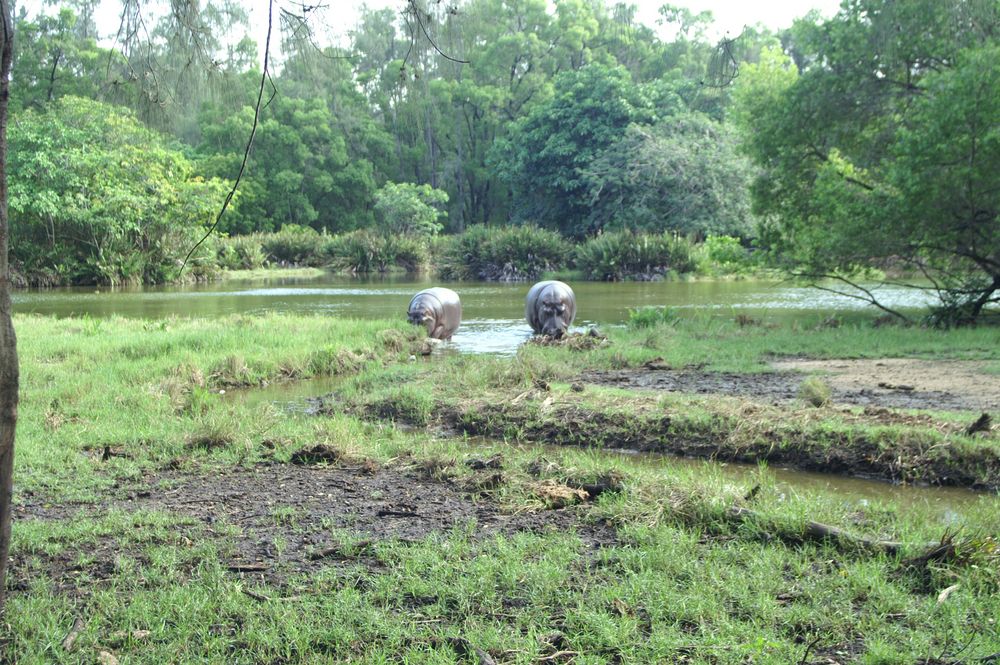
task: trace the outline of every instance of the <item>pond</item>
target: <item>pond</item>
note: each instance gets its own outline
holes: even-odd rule
[[[172,316],[215,317],[237,313],[290,312],[357,318],[403,319],[409,299],[418,290],[436,284],[430,278],[401,276],[353,278],[330,274],[314,278],[273,278],[246,282],[232,281],[192,285],[110,289],[104,287],[17,291],[13,294],[14,312],[64,316],[163,318]],[[731,316],[738,312],[753,316],[780,317],[837,312],[846,317],[875,310],[859,300],[785,282],[748,281],[678,281],[610,283],[596,282],[571,282],[578,301],[577,327],[623,323],[631,309],[646,306],[669,306],[688,313],[713,312]],[[454,346],[465,352],[510,353],[531,334],[524,317],[524,298],[530,283],[461,282],[445,284],[459,293],[463,304],[463,324],[454,338]],[[926,304],[924,293],[898,288],[882,288],[878,294],[890,307],[913,308]]]

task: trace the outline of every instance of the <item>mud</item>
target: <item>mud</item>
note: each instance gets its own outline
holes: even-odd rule
[[[657,366],[582,373],[580,379],[587,383],[633,389],[660,390],[693,394],[722,394],[778,404],[796,400],[799,387],[808,374],[818,374],[830,387],[834,404],[870,407],[943,410],[948,411],[1000,411],[1000,377],[983,371],[984,363],[971,361],[927,361],[908,359],[881,359],[877,360],[784,360],[772,362],[773,373],[743,374],[708,372],[697,369],[670,369]]]
[[[225,567],[236,574],[280,585],[293,575],[311,572],[325,567],[361,564],[378,568],[373,546],[381,541],[415,542],[460,526],[475,524],[474,539],[519,532],[575,531],[587,548],[596,549],[616,542],[612,527],[585,522],[581,506],[533,513],[504,514],[492,500],[473,496],[455,482],[429,479],[417,471],[395,468],[374,470],[371,464],[348,468],[270,464],[247,469],[234,469],[211,475],[160,474],[116,489],[116,498],[102,503],[72,506],[47,504],[29,497],[14,506],[14,521],[97,519],[111,509],[133,512],[140,510],[165,511],[194,521],[172,543],[215,541]],[[11,588],[26,590],[34,578],[45,575],[62,592],[79,593],[115,575],[123,556],[144,561],[144,554],[134,546],[121,546],[114,538],[104,537],[87,550],[92,561],[81,566],[77,549],[56,554],[14,552],[11,563]]]

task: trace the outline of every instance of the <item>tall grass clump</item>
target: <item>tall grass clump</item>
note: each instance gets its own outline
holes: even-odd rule
[[[438,245],[437,264],[441,278],[496,281],[524,281],[538,278],[543,272],[566,269],[570,254],[569,245],[563,237],[556,232],[528,225],[498,228],[481,226],[470,227],[465,233],[442,240]]]
[[[323,264],[321,248],[327,238],[310,227],[295,225],[285,225],[278,232],[258,235],[261,245],[268,260],[273,263],[281,265],[316,266]]]
[[[330,266],[336,270],[357,273],[417,272],[425,268],[429,261],[428,241],[423,238],[410,235],[398,235],[378,232],[370,230],[359,230],[354,232],[331,237],[325,243],[322,252]]]
[[[586,279],[605,281],[650,281],[661,279],[669,273],[688,273],[694,271],[696,267],[690,242],[682,238],[677,238],[668,233],[656,234],[637,234],[630,231],[608,232],[595,237],[578,246],[576,250],[576,265]]]
[[[634,330],[652,328],[659,325],[673,325],[680,319],[675,309],[664,307],[659,307],[647,306],[629,310],[629,316],[626,323],[629,329]]]
[[[225,270],[252,270],[262,268],[268,260],[264,251],[260,235],[246,235],[219,238],[217,242],[217,258],[219,267]]]

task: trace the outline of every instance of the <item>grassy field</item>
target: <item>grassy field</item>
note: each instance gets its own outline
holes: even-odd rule
[[[18,318],[23,392],[15,475],[15,524],[7,611],[0,636],[0,661],[27,663],[123,662],[706,663],[971,663],[1000,652],[1000,499],[988,492],[945,515],[931,505],[900,505],[890,500],[862,503],[781,488],[766,467],[736,482],[714,465],[651,465],[595,448],[681,439],[695,455],[762,457],[783,451],[799,460],[831,460],[838,451],[891,451],[904,478],[947,468],[990,479],[999,444],[994,435],[965,436],[962,416],[895,411],[892,423],[850,409],[632,391],[579,383],[581,372],[628,368],[652,362],[710,370],[763,372],[772,355],[831,357],[913,356],[998,361],[996,330],[939,331],[861,326],[777,328],[730,321],[665,322],[559,346],[527,345],[513,360],[436,353],[424,359],[416,332],[398,324],[297,316],[237,317],[217,321]],[[255,386],[289,386],[312,377],[328,377],[333,395],[311,403],[316,414],[296,412],[245,396]],[[845,533],[819,539],[811,521],[842,528]]]

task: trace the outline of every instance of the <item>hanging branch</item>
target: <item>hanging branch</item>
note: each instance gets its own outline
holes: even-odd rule
[[[185,267],[192,254],[211,236],[219,224],[236,192],[245,170],[253,144],[259,121],[262,106],[262,102],[265,86],[270,80],[270,74],[268,69],[272,28],[273,24],[273,0],[268,1],[268,27],[264,50],[263,67],[250,135],[246,145],[241,165],[232,187],[228,193],[218,214],[215,221],[202,238],[189,250],[182,263],[178,276],[182,274]],[[273,98],[275,90],[272,81],[272,94],[267,103],[268,105]]]
[[[408,13],[412,14],[416,20],[422,32],[436,52],[448,60],[460,64],[469,64],[470,60],[463,60],[455,58],[442,51],[434,40],[429,34],[420,16],[421,12],[415,0],[407,0],[408,8]],[[450,9],[450,13],[455,13],[455,9]]]
[[[739,62],[736,51],[739,41],[746,33],[746,26],[736,38],[724,38],[719,41],[714,50],[710,59],[708,69],[708,77],[711,81],[703,80],[699,83],[708,87],[721,88],[729,87],[739,75]]]

